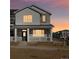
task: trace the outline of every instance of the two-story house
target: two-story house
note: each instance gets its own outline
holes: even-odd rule
[[[24,8],[20,10],[18,10],[15,12],[14,13],[15,22],[14,25],[13,30],[14,30],[13,34],[14,32],[14,41],[23,41],[32,42],[35,41],[33,42],[38,41],[42,41],[40,42],[47,41],[52,41],[52,31],[53,25],[50,24],[50,19],[51,13],[48,12],[36,6],[32,5],[32,6]]]

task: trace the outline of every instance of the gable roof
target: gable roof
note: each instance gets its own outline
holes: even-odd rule
[[[41,13],[29,7],[26,7],[20,10],[17,10],[15,13],[15,14],[25,9],[29,8],[29,9],[38,13],[41,14]]]
[[[31,5],[33,6],[23,8],[23,9],[16,11],[15,14],[27,8],[28,8],[38,13],[43,14],[42,11],[43,12],[50,14],[48,15],[50,15],[52,14],[48,12],[34,5]],[[40,10],[40,11],[37,10],[31,7],[34,7]],[[40,12],[41,10],[42,12]]]
[[[44,12],[49,14],[50,15],[52,14],[50,13],[49,12],[38,7],[34,5],[32,5],[31,8],[34,7]]]

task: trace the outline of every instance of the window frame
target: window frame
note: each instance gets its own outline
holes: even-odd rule
[[[46,15],[42,15],[42,21],[45,22],[46,22]]]
[[[45,35],[45,30],[40,29],[36,29],[34,30],[33,31],[33,37],[44,37]]]
[[[41,21],[42,23],[46,23],[47,22],[47,18],[46,14],[41,14]],[[43,16],[45,16],[45,21],[43,21]]]
[[[26,23],[31,23],[33,19],[33,17],[30,13],[30,15],[24,15],[23,18],[23,22]]]

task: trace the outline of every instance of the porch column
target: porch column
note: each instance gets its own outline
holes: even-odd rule
[[[17,29],[15,27],[15,38],[14,36],[15,40],[14,40],[16,43],[17,39]]]
[[[29,28],[27,28],[27,42],[29,42]]]
[[[50,40],[52,43],[53,39],[53,33],[51,28],[51,36]]]

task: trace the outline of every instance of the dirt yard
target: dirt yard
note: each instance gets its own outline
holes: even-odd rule
[[[53,48],[53,45],[55,47],[55,46],[58,46],[56,47],[57,48],[56,50],[42,50],[42,49],[40,50],[40,49],[32,49],[32,48],[14,48],[14,47],[12,47],[10,48],[10,52],[11,54],[10,54],[11,56],[10,56],[11,58],[10,59],[66,59],[67,58],[68,59],[68,56],[69,56],[69,48],[68,47],[63,47],[63,45],[60,44],[60,45],[54,43],[54,44],[53,43],[39,43],[38,45],[37,43],[28,43],[29,46],[36,46],[36,47],[38,46],[38,47],[41,47],[42,48],[42,47],[46,47],[47,46],[47,49],[49,47]],[[12,45],[14,45],[12,44]],[[61,47],[59,48],[59,47]],[[17,45],[17,44],[16,44]],[[60,49],[61,48],[61,49]],[[63,49],[62,49],[63,48]]]
[[[11,48],[11,58],[9,59],[55,59],[68,58],[68,50],[54,50],[50,51],[44,50],[30,49],[22,48]]]

